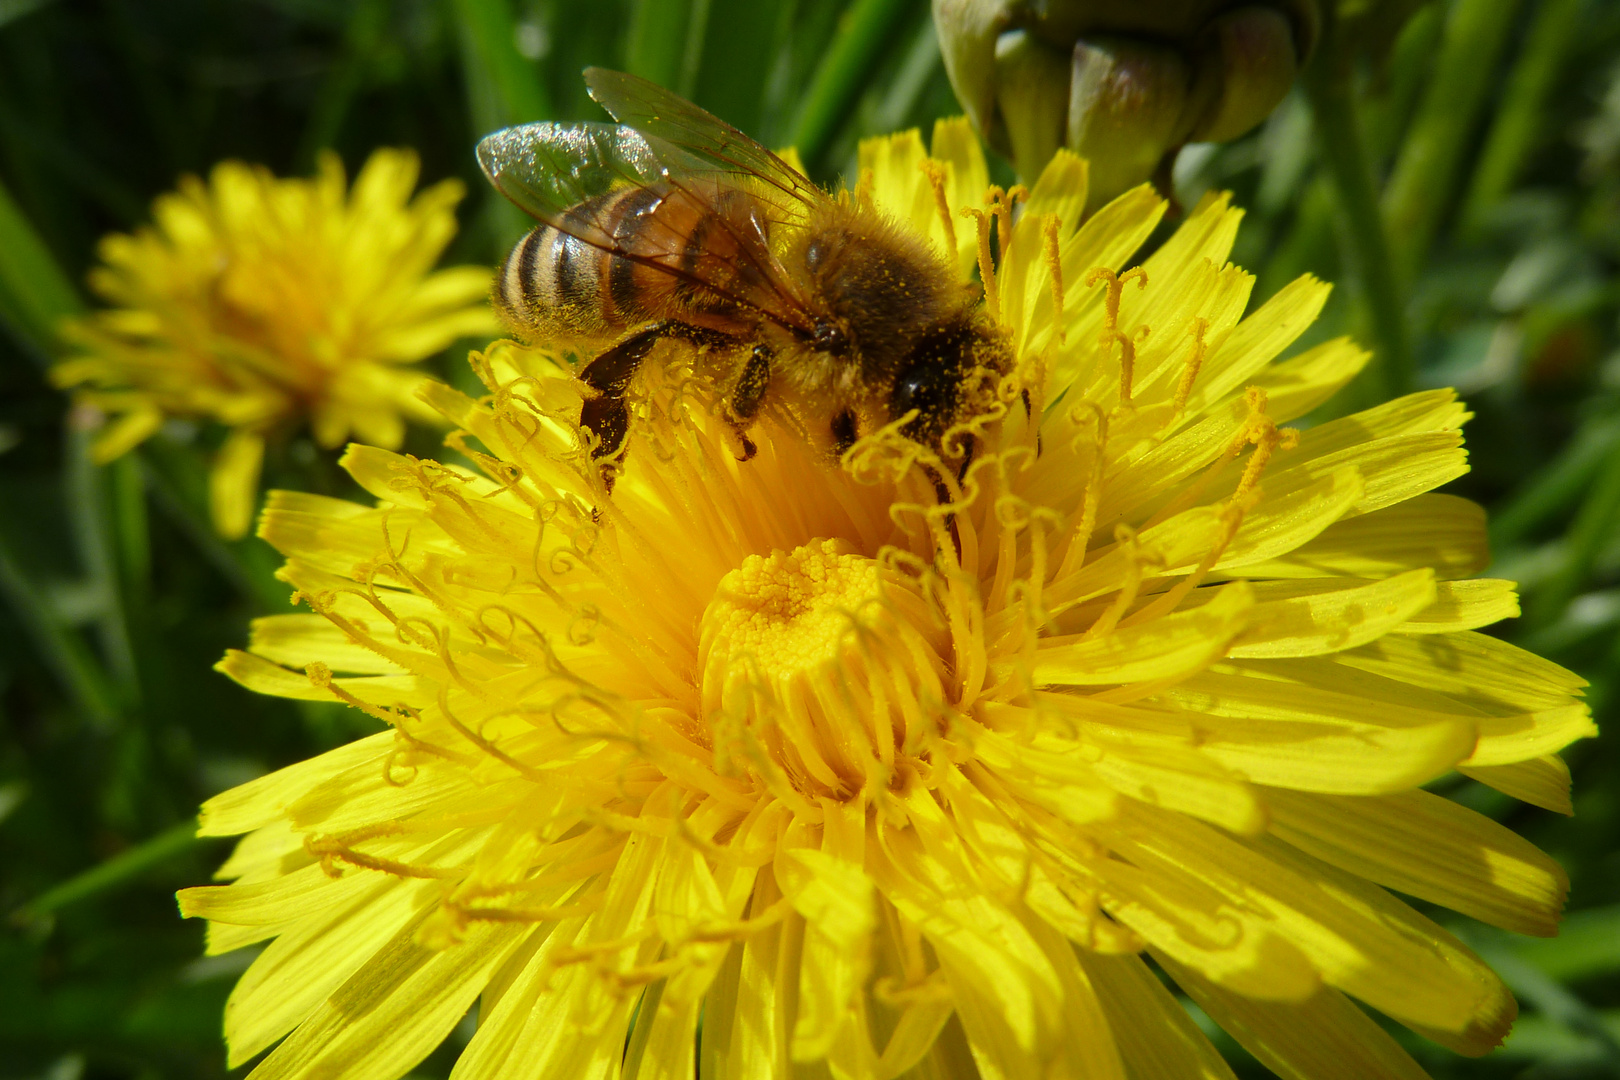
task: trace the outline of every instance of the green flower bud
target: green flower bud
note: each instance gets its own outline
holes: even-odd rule
[[[934,13],[946,69],[969,118],[990,144],[1009,156],[1023,179],[1032,180],[1061,144],[1091,160],[1091,209],[1151,176],[1181,145],[1192,140],[1222,141],[1237,137],[1258,124],[1287,93],[1320,33],[1320,0],[1154,0],[1129,6],[1105,0],[934,0]]]
[[[1067,125],[1067,146],[1090,161],[1089,211],[1152,175],[1167,152],[1185,142],[1188,96],[1192,81],[1189,66],[1175,49],[1124,37],[1095,37],[1076,41],[1073,50]],[[1022,175],[1028,161],[1032,178],[1046,161],[1014,159]]]

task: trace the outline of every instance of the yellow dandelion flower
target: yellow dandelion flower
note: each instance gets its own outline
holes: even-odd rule
[[[113,307],[69,324],[64,335],[76,352],[53,370],[58,386],[79,388],[78,399],[114,417],[94,447],[98,460],[110,461],[138,445],[171,417],[212,420],[232,429],[212,468],[211,499],[215,527],[229,538],[245,533],[254,513],[266,436],[296,421],[307,421],[318,444],[334,448],[350,437],[396,449],[404,439],[403,415],[437,421],[414,393],[425,377],[408,367],[463,337],[486,335],[496,327],[486,300],[491,274],[481,266],[431,270],[457,229],[453,209],[464,193],[460,181],[442,181],[411,198],[420,167],[413,151],[382,149],[372,155],[349,190],[337,155],[323,153],[314,179],[278,179],[264,169],[231,160],[215,166],[208,184],[192,176],[153,204],[153,226],[104,238],[89,285]]]
[[[247,834],[213,885],[180,894],[216,953],[269,940],[233,992],[224,1022],[233,1067],[274,1046],[254,1077],[400,1077],[477,1009],[456,1077],[1214,1078],[1232,1076],[1160,973],[1264,1062],[1288,1077],[1418,1077],[1422,1072],[1361,1004],[1465,1055],[1496,1047],[1516,1012],[1505,986],[1461,941],[1395,896],[1398,891],[1519,932],[1552,934],[1567,886],[1558,866],[1511,831],[1420,786],[1456,771],[1530,802],[1568,813],[1568,775],[1555,752],[1594,731],[1574,675],[1477,630],[1517,610],[1509,582],[1469,579],[1486,561],[1481,510],[1432,489],[1464,473],[1463,408],[1450,391],[1427,391],[1300,432],[1284,427],[1353,377],[1366,355],[1343,339],[1273,362],[1317,315],[1328,288],[1305,277],[1244,318],[1252,278],[1226,262],[1240,214],[1209,199],[1139,267],[1129,262],[1164,210],[1148,188],[1128,192],[1079,226],[1086,167],[1061,152],[1028,194],[987,290],[1020,360],[993,412],[973,422],[979,453],[945,507],[905,443],[869,436],[835,470],[767,421],[747,463],[678,371],[639,401],[625,470],[608,502],[580,433],[580,385],[541,354],[504,342],[473,358],[490,396],[430,391],[476,469],[351,446],[344,463],[376,505],[278,491],[261,526],[311,613],[266,618],[220,668],[255,691],[351,703],[387,730],[215,797],[202,810],[203,834]],[[930,162],[916,133],[865,145],[863,189],[896,217],[974,262],[980,230],[937,209],[978,209],[987,175],[975,141],[960,121],[937,127]]]

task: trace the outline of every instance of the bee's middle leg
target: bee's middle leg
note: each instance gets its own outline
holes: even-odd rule
[[[725,420],[732,426],[741,446],[742,454],[739,460],[746,461],[755,456],[757,447],[748,435],[748,430],[759,413],[771,376],[770,361],[775,353],[766,345],[761,343],[754,345],[724,407]]]

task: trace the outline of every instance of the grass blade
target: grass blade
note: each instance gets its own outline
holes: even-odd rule
[[[197,822],[193,819],[180,823],[137,845],[51,888],[13,913],[10,920],[15,924],[25,925],[69,905],[109,892],[147,871],[190,851],[206,840],[197,836]]]
[[[1393,247],[1394,263],[1402,282],[1410,282],[1426,255],[1457,185],[1459,171],[1474,128],[1498,70],[1498,63],[1519,5],[1516,0],[1456,0],[1449,13],[1434,71],[1385,189],[1383,209]]]
[[[1556,137],[1543,118],[1549,92],[1553,88],[1575,39],[1586,0],[1543,0],[1534,18],[1522,53],[1516,62],[1502,94],[1500,107],[1493,121],[1472,180],[1462,214],[1464,225],[1477,229],[1491,208],[1509,192],[1520,170],[1541,140]]]
[[[21,519],[0,505],[0,589],[33,639],[42,659],[53,672],[79,713],[97,728],[109,729],[118,718],[117,698],[110,681],[82,639],[62,624],[35,586],[32,578],[19,562],[6,530]]]
[[[0,184],[0,317],[6,321],[16,336],[43,366],[56,348],[58,327],[61,320],[82,310],[82,301],[71,282],[4,186]]]
[[[508,0],[453,0],[453,9],[460,25],[466,56],[470,87],[476,77],[487,84],[483,102],[475,102],[474,118],[481,133],[501,127],[547,119],[552,110],[536,66],[518,52],[516,28]]]
[[[882,57],[883,49],[907,15],[921,8],[912,0],[856,0],[845,13],[828,51],[814,74],[799,113],[792,142],[806,162],[819,160],[860,95],[867,87],[872,69]]]

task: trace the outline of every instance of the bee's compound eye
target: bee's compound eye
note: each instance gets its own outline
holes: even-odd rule
[[[957,384],[956,368],[940,362],[939,357],[919,357],[900,373],[896,380],[891,394],[890,415],[897,419],[914,410],[919,414],[905,426],[905,433],[912,438],[923,438],[925,433],[933,434],[954,409]]]
[[[908,437],[925,442],[937,438],[948,425],[956,410],[959,387],[965,370],[969,369],[973,338],[972,331],[964,326],[949,325],[932,330],[918,341],[897,374],[891,393],[890,416],[897,419],[916,409],[918,415],[902,429]]]

